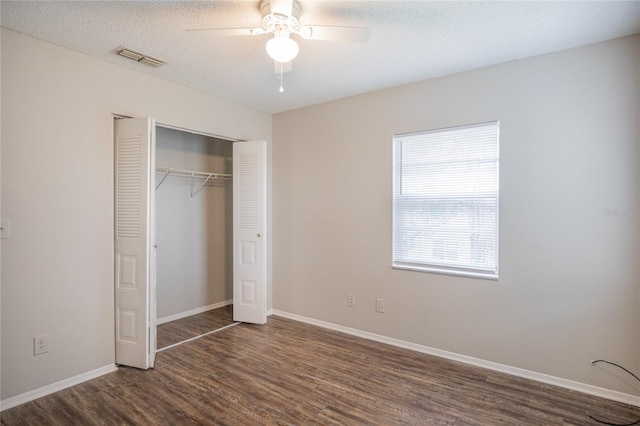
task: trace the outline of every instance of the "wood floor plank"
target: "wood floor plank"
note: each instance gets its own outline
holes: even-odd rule
[[[145,371],[122,367],[115,372],[5,411],[0,414],[1,425],[364,425],[439,425],[458,426],[481,425],[597,425],[585,416],[584,410],[606,421],[629,422],[640,418],[639,408],[536,382],[378,343],[283,318],[272,316],[264,326],[241,324],[158,353],[155,368]]]
[[[180,342],[229,325],[233,323],[233,308],[231,304],[198,314],[189,316],[181,319],[158,325],[157,328],[157,348],[161,349]]]

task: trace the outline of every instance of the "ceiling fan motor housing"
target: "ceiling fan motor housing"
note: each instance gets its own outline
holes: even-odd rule
[[[289,16],[278,13],[272,13],[270,0],[263,0],[259,6],[262,17],[262,24],[265,31],[276,33],[276,29],[281,29],[286,28],[289,33],[297,31],[299,24],[300,11],[301,11],[299,2],[296,0],[293,1],[291,15]]]

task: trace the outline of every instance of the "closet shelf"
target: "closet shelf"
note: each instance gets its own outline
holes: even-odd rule
[[[168,176],[185,177],[195,179],[202,179],[203,181],[197,188],[191,192],[191,198],[204,187],[208,182],[217,180],[218,181],[228,181],[232,180],[232,175],[230,174],[206,172],[182,169],[162,167],[156,167],[155,171],[158,173],[164,173],[164,175],[155,187],[156,191],[161,186]]]

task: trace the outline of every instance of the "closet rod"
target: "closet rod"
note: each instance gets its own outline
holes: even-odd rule
[[[169,175],[181,177],[204,179],[202,183],[196,190],[192,192],[191,197],[201,190],[208,181],[212,179],[219,180],[223,180],[227,181],[232,179],[232,175],[230,174],[206,172],[182,169],[160,167],[156,167],[156,173],[157,171],[165,174],[155,188],[157,190]]]

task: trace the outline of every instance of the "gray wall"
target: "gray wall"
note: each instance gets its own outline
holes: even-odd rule
[[[204,187],[191,198],[192,191],[197,189],[202,180],[179,177],[169,175],[156,192],[157,248],[157,315],[159,319],[232,299],[233,295],[232,230],[232,181]],[[166,128],[158,127],[156,137],[156,166],[232,174],[232,142]],[[164,173],[157,173],[157,181],[163,177]]]
[[[637,211],[639,194],[639,39],[633,37],[513,62],[354,97],[275,115],[273,125],[274,309],[553,376],[638,395],[638,385],[605,368],[590,366],[590,360],[603,357],[636,371],[640,370],[639,240]],[[396,134],[500,119],[501,168],[500,173],[500,279],[493,281],[391,269],[392,136]],[[376,297],[386,299],[386,313],[375,313]],[[630,210],[635,214],[612,217],[606,211]],[[347,294],[356,294],[356,308],[346,307]]]

